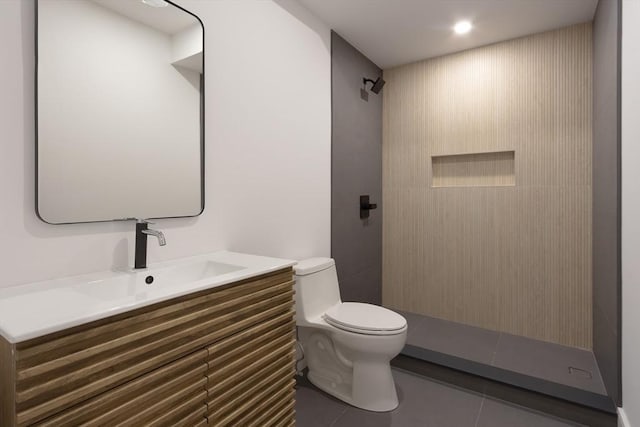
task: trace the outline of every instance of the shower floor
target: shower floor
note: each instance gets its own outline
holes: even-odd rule
[[[589,351],[536,340],[514,335],[479,328],[417,314],[399,311],[407,320],[409,326],[406,347],[401,351],[404,355],[495,380],[609,412],[615,412],[615,406],[607,394],[593,353]]]

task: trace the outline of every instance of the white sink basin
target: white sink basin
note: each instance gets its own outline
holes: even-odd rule
[[[163,281],[171,281],[188,282],[202,280],[209,277],[213,277],[241,270],[248,267],[207,260],[200,262],[173,267],[168,267],[160,270],[156,273],[152,269],[146,272],[149,275],[157,275],[156,279]]]
[[[193,257],[153,264],[142,270],[108,271],[35,283],[0,289],[0,334],[10,342],[19,342],[163,301],[228,284],[293,266],[295,261],[222,251]]]
[[[144,297],[149,292],[160,288],[185,286],[192,283],[248,268],[243,266],[229,264],[208,260],[204,260],[180,265],[161,267],[153,267],[138,271],[132,270],[128,274],[76,284],[71,286],[73,290],[87,296],[103,300],[112,300],[137,296]]]

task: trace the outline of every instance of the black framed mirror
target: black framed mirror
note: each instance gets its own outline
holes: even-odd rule
[[[186,217],[200,215],[204,207],[204,26],[197,16],[167,0],[36,0],[36,208],[38,216],[47,223],[60,224],[147,218]]]

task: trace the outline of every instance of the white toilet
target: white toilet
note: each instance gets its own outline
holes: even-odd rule
[[[390,367],[390,360],[400,352],[405,344],[407,332],[407,322],[401,315],[379,306],[364,303],[342,302],[334,260],[329,258],[313,258],[299,262],[295,267],[296,313],[299,340],[302,345],[309,370],[308,377],[311,382],[322,390],[354,406],[367,410],[381,412],[393,410],[398,406],[398,399]]]

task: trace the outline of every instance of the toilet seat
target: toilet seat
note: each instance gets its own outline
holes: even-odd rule
[[[401,333],[406,329],[407,323],[404,317],[386,308],[370,304],[362,303],[347,302],[338,304],[327,310],[323,317],[328,324],[340,329],[361,334],[372,335],[392,335]]]

